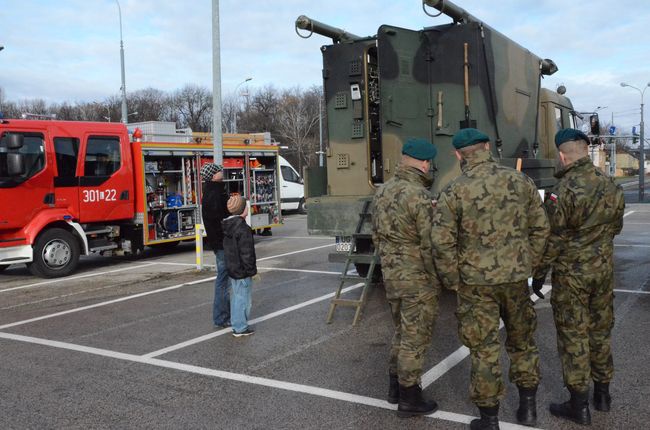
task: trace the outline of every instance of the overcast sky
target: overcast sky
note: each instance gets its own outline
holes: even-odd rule
[[[577,111],[589,111],[603,105],[599,113],[607,123],[614,112],[615,124],[628,130],[639,121],[640,94],[634,89],[620,87],[622,81],[642,89],[650,80],[650,3],[645,0],[594,0],[579,2],[564,0],[455,0],[456,4],[541,57],[554,59],[560,70],[545,80],[543,86],[553,89],[564,83]],[[0,45],[6,47],[0,53],[0,84],[9,100],[43,98],[50,102],[101,101],[112,95],[118,95],[120,87],[119,18],[116,0],[0,0]],[[358,35],[374,35],[381,23],[416,29],[450,22],[447,17],[430,18],[423,13],[420,0],[220,0],[222,87],[224,96],[232,93],[238,84],[250,76],[254,79],[247,84],[251,90],[270,85],[280,89],[298,85],[303,88],[321,84],[322,61],[319,47],[331,41],[317,34],[306,40],[298,37],[293,29],[296,17],[303,14]],[[211,0],[121,0],[127,92],[152,87],[167,91],[175,90],[189,83],[212,87]]]

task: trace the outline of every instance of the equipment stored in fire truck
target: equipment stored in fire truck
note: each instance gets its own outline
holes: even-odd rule
[[[197,143],[192,136],[166,136],[153,133],[144,134],[139,128],[130,133],[124,124],[114,123],[16,120],[0,119],[0,198],[3,202],[0,214],[0,271],[12,264],[26,263],[33,274],[42,277],[59,277],[73,273],[81,256],[96,253],[114,255],[139,255],[146,246],[168,247],[194,238],[196,225],[200,220],[201,185],[200,167],[214,158],[212,144]],[[267,133],[224,135],[223,144],[224,179],[228,193],[246,196],[249,206],[248,223],[257,230],[281,225],[280,192],[278,181],[278,146]]]
[[[541,88],[541,79],[558,71],[553,61],[540,58],[447,0],[423,0],[424,10],[447,15],[453,22],[415,31],[388,25],[380,26],[375,36],[361,37],[303,16],[296,20],[296,30],[303,38],[315,33],[332,38],[333,44],[322,47],[324,96],[326,101],[328,146],[326,169],[309,169],[306,176],[309,234],[337,236],[337,250],[347,251],[365,201],[370,200],[377,187],[392,177],[400,160],[402,143],[410,136],[429,139],[439,150],[433,166],[435,181],[431,191],[435,194],[461,172],[451,146],[452,136],[462,128],[475,127],[492,137],[494,156],[502,163],[514,167],[518,165],[543,189],[553,183],[556,150],[552,140],[557,129],[575,126],[575,115],[570,100],[561,93]],[[326,191],[321,195],[311,194],[314,183],[326,183]],[[360,238],[356,243],[357,249],[371,249],[371,239]],[[331,255],[331,260],[341,261],[336,255]],[[365,267],[358,267],[361,274]]]

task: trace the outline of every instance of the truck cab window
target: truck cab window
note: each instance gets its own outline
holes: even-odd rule
[[[289,182],[300,183],[300,178],[297,174],[291,167],[287,166],[281,166],[281,173],[284,180]]]
[[[28,133],[24,133],[24,145],[16,151],[24,155],[25,167],[25,174],[14,179],[19,183],[24,181],[32,177],[41,171],[45,166],[45,162],[44,139],[42,134]],[[8,137],[8,133],[4,133],[0,142],[0,179],[7,179],[7,154],[9,151],[7,141]]]
[[[84,162],[84,176],[109,176],[116,172],[121,167],[121,159],[119,137],[89,137]]]
[[[565,128],[563,122],[562,114],[562,110],[560,108],[556,107],[555,108],[556,130],[557,131],[561,130],[561,129]]]
[[[79,146],[79,140],[75,138],[54,138],[54,143],[58,176],[67,178],[76,176],[76,170]]]

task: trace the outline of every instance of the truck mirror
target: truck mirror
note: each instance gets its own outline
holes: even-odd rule
[[[598,114],[595,113],[590,116],[590,131],[592,135],[599,135],[600,133],[600,127]]]
[[[25,161],[24,154],[18,153],[7,153],[7,172],[9,177],[24,175],[26,170],[25,165]]]
[[[7,139],[7,145],[8,149],[21,149],[24,143],[24,136],[21,134],[13,133],[9,133],[6,135]]]

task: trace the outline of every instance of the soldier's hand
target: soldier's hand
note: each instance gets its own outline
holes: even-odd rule
[[[545,297],[541,290],[544,284],[545,279],[544,278],[541,278],[537,279],[533,279],[532,282],[532,289],[535,294],[541,299],[544,299]]]
[[[261,280],[261,276],[258,274],[257,274],[252,277],[252,279],[253,281],[258,282]]]

